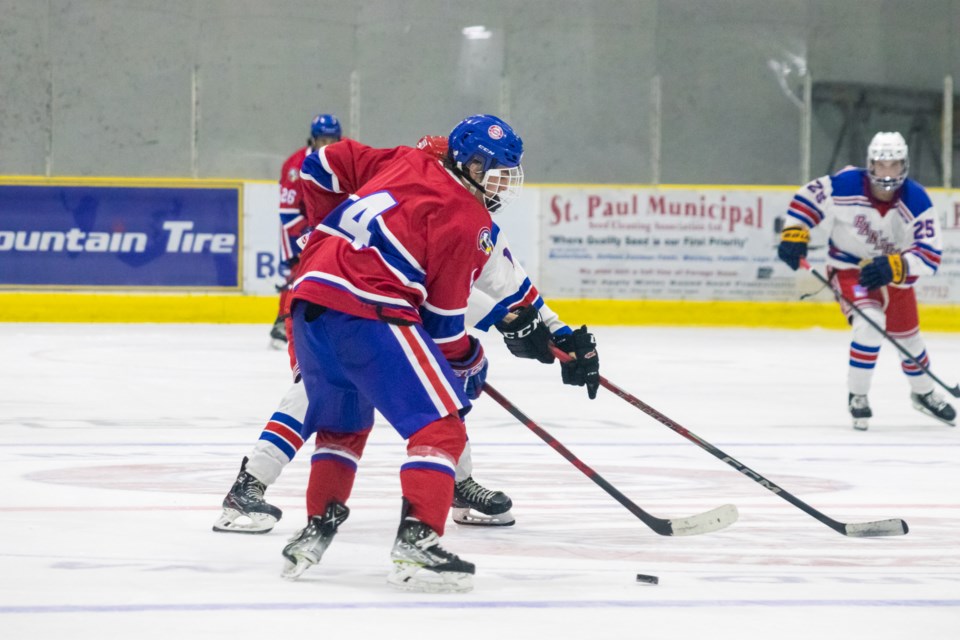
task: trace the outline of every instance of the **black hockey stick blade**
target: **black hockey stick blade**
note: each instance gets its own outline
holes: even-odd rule
[[[577,457],[568,449],[528,417],[487,382],[483,388],[484,392],[555,450],[657,534],[664,536],[685,536],[705,534],[725,528],[737,521],[739,515],[736,507],[730,504],[721,506],[706,512],[679,519],[665,519],[654,516],[642,509]]]

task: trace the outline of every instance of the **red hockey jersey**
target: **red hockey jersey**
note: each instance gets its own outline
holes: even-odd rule
[[[422,322],[420,308],[440,316],[464,316],[472,286],[494,250],[493,223],[487,210],[440,162],[422,151],[407,147],[379,150],[349,140],[331,145],[306,158],[300,174],[332,194],[355,193],[317,224],[301,257],[302,268],[294,287],[294,297],[357,316],[396,322]],[[464,333],[458,339],[440,345],[445,356],[452,360],[465,356],[470,346]],[[366,173],[357,163],[380,163],[375,175],[354,191],[351,178]]]
[[[300,167],[311,148],[303,147],[292,154],[284,163],[281,169],[279,184],[280,185],[279,214],[281,229],[281,259],[286,262],[298,256],[300,249],[296,242],[297,238],[306,230],[308,225],[302,191],[300,187]]]

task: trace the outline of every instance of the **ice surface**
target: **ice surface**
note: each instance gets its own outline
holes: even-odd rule
[[[907,537],[856,540],[841,536],[608,392],[589,402],[584,390],[561,385],[558,367],[510,358],[496,334],[483,338],[491,361],[490,380],[503,394],[637,504],[658,517],[681,517],[730,502],[740,507],[740,521],[718,534],[681,538],[659,537],[490,399],[481,399],[468,419],[477,480],[512,495],[517,526],[492,529],[448,525],[444,545],[478,565],[474,592],[463,595],[419,595],[396,592],[384,583],[400,507],[398,468],[405,454],[402,440],[383,422],[374,429],[351,500],[352,513],[321,563],[292,584],[279,578],[282,546],[303,522],[308,456],[301,455],[267,494],[286,514],[272,534],[257,536],[213,533],[210,528],[239,465],[290,383],[285,354],[267,349],[269,326],[0,324],[0,636],[6,640],[69,638],[425,638],[664,638],[960,638],[960,433],[914,411],[894,349],[883,348],[870,399],[875,413],[869,432],[853,432],[845,407],[848,336],[845,332],[600,327],[596,330],[604,376],[837,521],[857,522],[902,516],[912,527]],[[926,335],[934,372],[951,385],[960,374],[960,334]],[[636,573],[659,575],[660,585],[637,584]]]

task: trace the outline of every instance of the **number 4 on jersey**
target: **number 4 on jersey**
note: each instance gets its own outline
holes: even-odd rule
[[[338,227],[343,232],[351,237],[355,245],[369,246],[371,234],[370,226],[376,218],[398,204],[388,192],[377,192],[352,202],[341,211]]]

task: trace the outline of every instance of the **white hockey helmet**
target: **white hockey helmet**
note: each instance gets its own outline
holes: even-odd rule
[[[898,189],[903,183],[908,175],[909,167],[908,147],[904,138],[899,132],[878,132],[869,143],[867,154],[867,166],[871,184],[885,191],[892,191]],[[901,161],[899,176],[881,176],[877,174],[875,165],[876,161]]]

